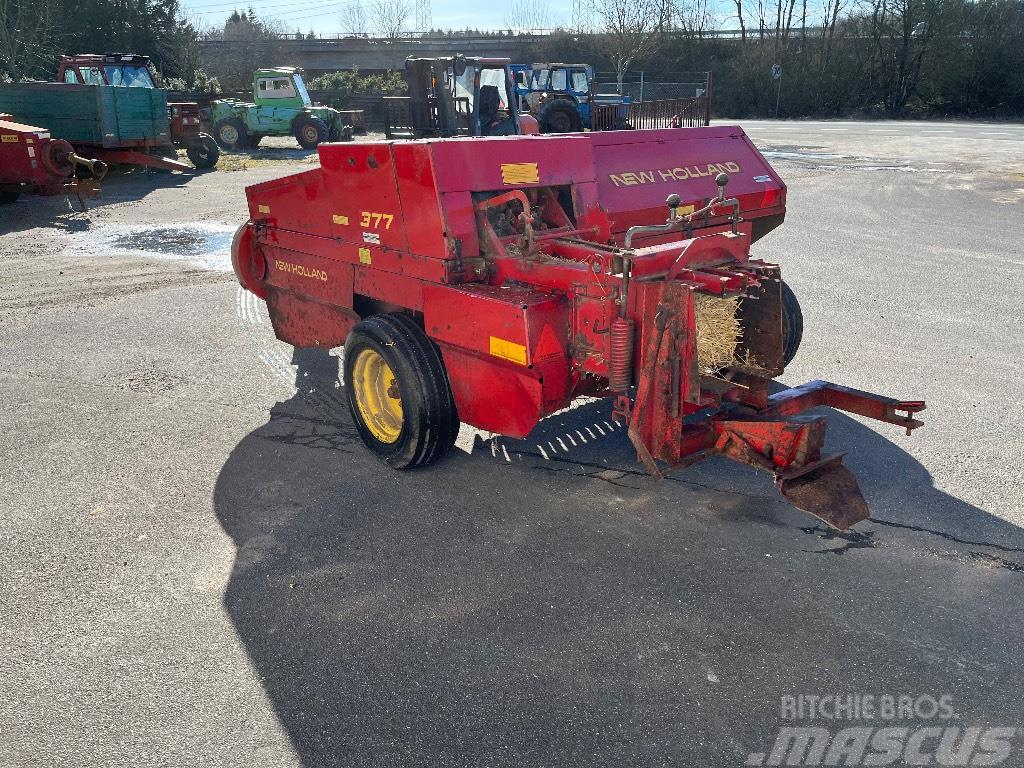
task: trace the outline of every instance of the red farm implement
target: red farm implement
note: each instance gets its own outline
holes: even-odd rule
[[[51,138],[49,130],[14,122],[10,115],[0,113],[0,203],[12,203],[23,193],[50,195],[73,191],[80,195],[91,193],[91,184],[105,176],[106,165],[100,161],[79,157],[69,143],[61,139]],[[76,167],[83,167],[94,177],[85,183],[89,188],[83,189],[75,175]]]
[[[769,472],[791,503],[840,529],[869,516],[861,491],[839,456],[824,454],[825,417],[808,411],[826,405],[914,430],[923,401],[902,401],[818,381],[772,394],[770,385],[796,352],[802,322],[794,295],[782,281],[779,266],[750,257],[751,245],[784,221],[786,187],[738,126],[539,136],[324,145],[319,149],[322,167],[247,188],[250,220],[240,228],[231,251],[240,284],[266,300],[277,337],[298,347],[344,347],[344,378],[353,418],[365,444],[398,469],[429,463],[451,447],[460,421],[506,436],[525,437],[542,418],[584,396],[611,397],[615,418],[625,423],[640,460],[653,475],[718,454]]]

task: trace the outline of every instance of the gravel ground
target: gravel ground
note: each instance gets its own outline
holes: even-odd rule
[[[236,172],[116,175],[84,215],[59,199],[26,198],[0,210],[0,362],[1,614],[0,766],[743,765],[749,754],[769,751],[780,726],[779,697],[803,693],[950,695],[958,726],[1019,726],[1024,589],[1024,475],[1019,458],[1022,410],[1023,143],[958,136],[824,134],[819,126],[764,122],[749,129],[790,186],[788,222],[758,245],[758,256],[780,262],[806,313],[805,342],[783,382],[823,378],[902,397],[928,399],[927,425],[910,439],[895,429],[838,414],[830,419],[830,449],[846,450],[875,515],[851,534],[830,534],[778,498],[768,478],[715,459],[656,483],[643,474],[603,403],[586,405],[545,421],[526,441],[494,439],[464,427],[457,452],[431,470],[398,474],[385,469],[359,445],[337,384],[337,359],[297,353],[274,338],[263,304],[238,289],[227,269],[225,245],[245,215],[244,186],[310,167],[311,157],[280,145],[225,161]],[[1024,746],[1015,744],[1007,765],[1024,765]]]

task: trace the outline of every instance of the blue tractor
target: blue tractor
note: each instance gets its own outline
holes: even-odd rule
[[[619,94],[596,94],[593,68],[587,64],[536,63],[511,65],[520,110],[529,112],[538,120],[540,133],[556,133],[577,132],[585,129],[600,130],[629,128],[628,121],[630,98]]]

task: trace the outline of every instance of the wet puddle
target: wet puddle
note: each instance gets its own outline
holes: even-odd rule
[[[763,156],[768,159],[789,161],[806,168],[814,170],[894,171],[916,173],[947,173],[950,169],[940,168],[920,168],[897,162],[889,163],[879,163],[877,158],[842,155],[821,151],[805,147],[764,145],[759,147]]]
[[[216,271],[231,271],[230,246],[235,230],[233,226],[205,223],[155,226],[110,224],[94,224],[87,230],[74,235],[65,253],[72,255],[97,257],[110,256],[133,257],[150,257],[181,260]]]

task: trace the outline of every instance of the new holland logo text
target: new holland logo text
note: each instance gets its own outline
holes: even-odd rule
[[[610,174],[609,178],[616,187],[684,181],[688,179],[698,179],[704,177],[713,177],[722,172],[733,174],[739,173],[741,169],[737,163],[730,161],[718,163],[711,163],[670,168],[627,172],[619,174]]]
[[[328,276],[324,270],[308,268],[302,265],[292,263],[281,260],[274,260],[275,268],[280,271],[298,275],[304,277],[318,280],[323,282],[327,282]]]

